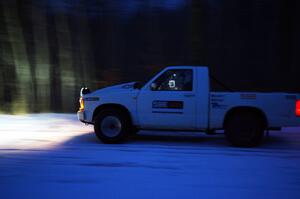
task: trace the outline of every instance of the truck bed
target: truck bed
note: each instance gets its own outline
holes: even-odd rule
[[[285,126],[300,126],[300,118],[295,116],[295,108],[296,100],[300,98],[300,94],[286,93],[270,93],[248,92],[210,92],[210,115],[209,126],[212,128],[222,128],[225,115],[229,110],[237,106],[242,107],[244,106],[257,108],[261,110],[264,114],[268,122],[268,128],[275,128]]]

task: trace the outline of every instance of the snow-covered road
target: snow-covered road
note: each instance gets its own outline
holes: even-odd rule
[[[266,138],[263,145],[257,148],[234,148],[228,145],[222,134],[209,136],[201,133],[186,133],[144,132],[124,144],[114,145],[106,145],[99,142],[94,135],[92,126],[85,126],[76,120],[76,116],[69,114],[32,114],[18,116],[0,115],[0,198],[98,198],[102,199],[121,198],[214,198],[300,198],[300,128],[287,128],[280,132],[271,132],[270,137]]]

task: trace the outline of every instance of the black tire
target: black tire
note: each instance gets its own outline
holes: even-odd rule
[[[134,127],[132,127],[130,131],[130,135],[134,136],[137,135],[140,130],[138,128]]]
[[[122,111],[115,109],[105,109],[101,111],[100,111],[96,117],[95,116],[94,124],[94,128],[96,136],[104,143],[112,144],[113,143],[120,143],[124,141],[127,138],[130,131],[131,127],[130,119],[127,114]]]
[[[241,111],[243,112],[238,112],[234,113],[230,116],[226,122],[225,127],[225,133],[227,140],[235,146],[240,147],[252,147],[256,146],[260,144],[264,133],[265,127],[263,118],[258,114],[254,112],[250,111]]]

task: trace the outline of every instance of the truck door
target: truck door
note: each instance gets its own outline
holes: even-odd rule
[[[196,128],[196,91],[195,70],[192,68],[188,69],[169,69],[163,72],[157,77],[146,85],[141,91],[137,99],[137,106],[139,122],[142,128],[174,129],[181,129],[192,130]]]

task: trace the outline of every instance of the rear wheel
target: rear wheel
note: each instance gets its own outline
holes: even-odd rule
[[[243,147],[253,147],[259,145],[263,137],[264,129],[265,127],[263,118],[258,114],[254,112],[250,111],[243,111],[241,112],[237,112],[232,114],[228,120],[226,121],[225,128],[225,133],[226,137],[230,143],[231,142],[234,146]]]
[[[101,111],[100,111],[96,117],[94,123],[94,128],[96,136],[104,143],[119,143],[125,140],[127,137],[130,130],[130,125],[131,127],[130,121],[127,115],[123,112],[119,110],[115,109],[105,109]]]

